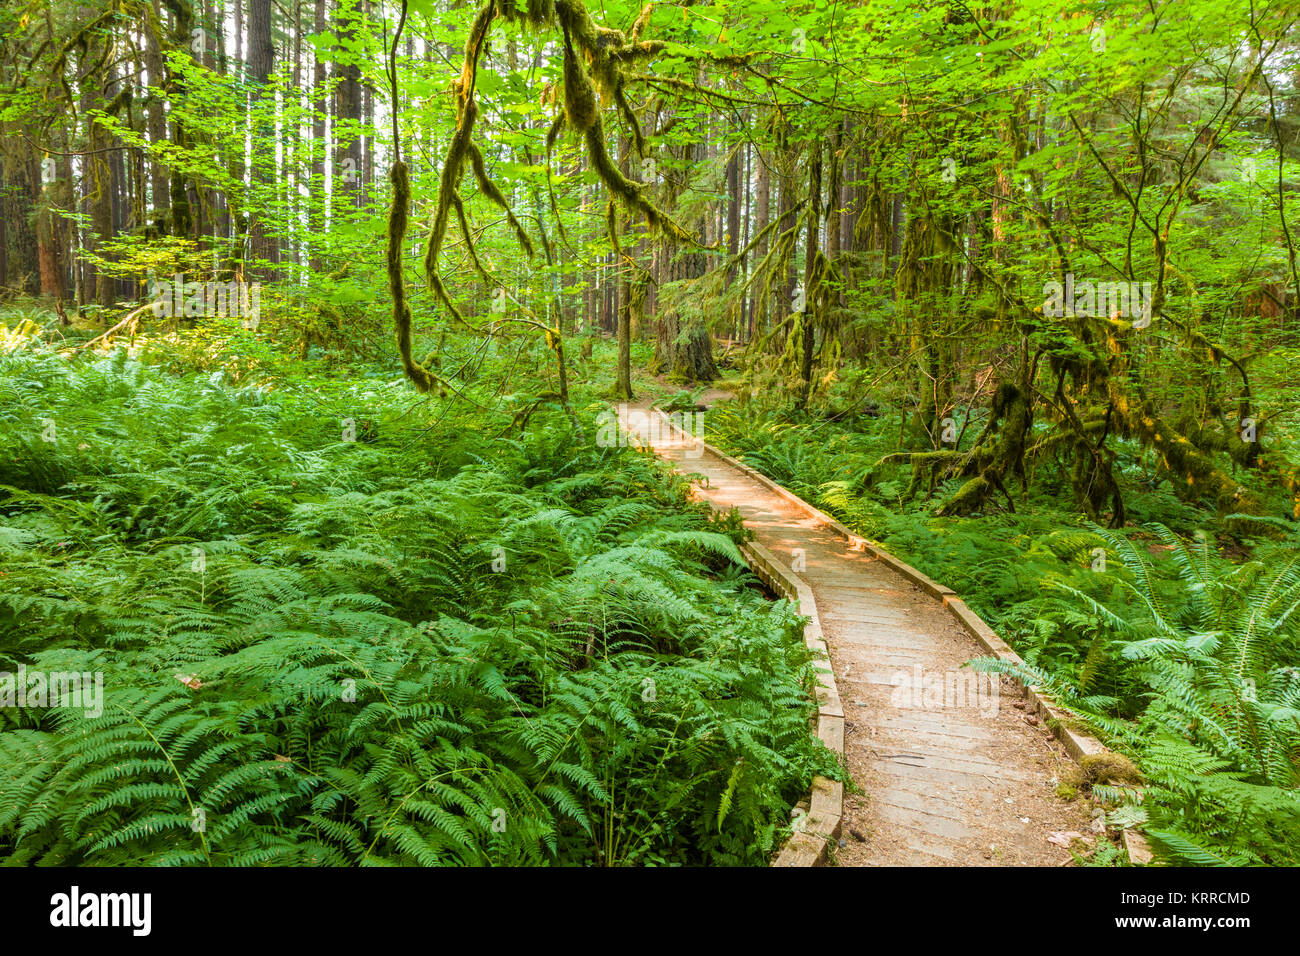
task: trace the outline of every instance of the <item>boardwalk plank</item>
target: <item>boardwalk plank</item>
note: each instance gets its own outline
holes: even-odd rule
[[[949,617],[938,601],[868,552],[854,551],[811,512],[710,452],[687,460],[681,449],[656,444],[655,451],[684,472],[702,476],[695,494],[721,511],[736,506],[758,541],[791,571],[799,548],[803,569],[794,573],[812,589],[843,703],[846,765],[864,794],[845,797],[844,832],[865,835],[846,840],[834,856],[838,865],[1058,865],[1069,860],[1067,851],[1046,841],[1051,830],[1086,830],[1088,821],[1081,807],[1056,799],[1053,789],[1068,759],[1041,726],[1031,726],[999,695],[995,713],[990,698],[947,695],[944,680],[967,681],[973,673],[961,665],[983,654],[976,642]],[[894,695],[899,674],[913,675],[919,665],[923,681],[939,680],[940,706],[913,706],[914,697]]]

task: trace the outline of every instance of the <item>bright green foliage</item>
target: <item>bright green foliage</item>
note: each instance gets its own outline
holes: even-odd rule
[[[1150,491],[1134,501],[1134,510],[1171,516],[1183,531],[1155,522],[1132,534],[1081,523],[1039,492],[1024,511],[951,519],[933,517],[921,506],[942,497],[908,503],[899,469],[873,464],[889,440],[887,425],[853,431],[829,420],[798,428],[752,406],[719,408],[708,417],[714,435],[756,467],[847,521],[964,596],[1027,660],[1022,668],[987,659],[976,666],[1015,675],[1046,689],[1117,748],[1134,755],[1146,780],[1145,799],[1112,811],[1116,824],[1142,826],[1162,860],[1185,865],[1297,864],[1300,858],[1300,608],[1300,549],[1295,538],[1257,542],[1255,559],[1235,563],[1222,558],[1195,520],[1204,514],[1164,493]],[[1131,792],[1097,785],[1096,795],[1131,801]],[[1254,519],[1260,534],[1289,524],[1281,520]]]
[[[1300,654],[1300,552],[1293,547],[1274,552],[1271,557],[1234,566],[1219,561],[1203,537],[1189,544],[1160,524],[1149,528],[1170,556],[1157,567],[1145,547],[1116,532],[1093,529],[1118,564],[1099,576],[1116,597],[1106,604],[1057,575],[1044,581],[1048,590],[1060,592],[1065,600],[1042,605],[1042,617],[1090,648],[1074,687],[1033,666],[1018,674],[1045,687],[1122,746],[1138,754],[1149,788],[1140,808],[1128,818],[1149,823],[1147,830],[1168,860],[1188,865],[1297,864],[1300,829],[1300,673],[1291,663]],[[1078,693],[1102,665],[1114,669],[1130,686],[1128,700]],[[1132,721],[1114,719],[1120,704],[1139,709]]]
[[[1297,4],[1215,0],[918,4],[913,0],[644,3],[640,0],[405,0],[256,6],[127,0],[0,0],[0,306],[0,450],[0,665],[103,669],[111,701],[102,718],[0,708],[0,854],[21,862],[760,862],[823,755],[807,741],[808,669],[789,609],[759,603],[735,566],[739,516],[708,520],[684,499],[684,484],[637,455],[590,445],[593,405],[649,367],[685,388],[662,407],[690,411],[720,368],[739,399],[707,416],[718,442],[962,594],[1059,693],[1141,763],[1150,789],[1143,808],[1120,808],[1175,862],[1295,862],[1294,523],[1300,516],[1300,270]],[[191,280],[260,282],[261,324],[215,314],[139,317],[88,352],[72,352],[144,306],[152,279],[183,273]],[[600,334],[618,335],[632,366],[602,367]],[[25,350],[34,333],[62,352]],[[404,365],[423,397],[394,382]]]
[[[812,666],[791,607],[765,603],[736,568],[736,544],[684,500],[684,483],[640,453],[580,443],[560,416],[539,414],[522,438],[492,438],[482,427],[411,403],[400,384],[333,385],[330,398],[308,380],[278,390],[223,385],[218,374],[166,377],[118,353],[75,363],[40,350],[18,350],[0,358],[0,535],[0,669],[103,672],[103,716],[72,709],[0,708],[0,856],[11,863],[290,864],[763,863],[814,772],[835,772],[828,752],[808,734]]]

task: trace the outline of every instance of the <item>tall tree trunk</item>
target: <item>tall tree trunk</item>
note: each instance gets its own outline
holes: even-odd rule
[[[54,179],[48,184],[42,182],[41,164],[33,153],[29,160],[29,177],[32,194],[32,203],[36,208],[35,226],[41,294],[59,299],[65,298],[65,293],[61,243],[62,225],[55,216],[51,206],[59,201],[60,194],[66,191],[66,184]],[[52,173],[57,170],[57,164],[51,160],[46,164]]]
[[[778,232],[783,235],[792,231],[797,221],[795,211],[795,168],[798,151],[789,144],[789,127],[783,127],[778,135],[779,162],[778,179],[779,196],[778,203]],[[798,269],[795,255],[791,254],[786,263],[786,271],[781,287],[779,319],[783,320],[789,316],[793,308],[796,287],[798,282]],[[792,251],[795,243],[791,243]]]
[[[298,227],[301,201],[301,186],[305,170],[309,168],[309,160],[305,153],[310,147],[304,133],[301,116],[294,116],[291,121],[291,141],[286,159],[285,192],[285,229],[288,246],[281,253],[297,266],[304,265],[304,251]],[[288,93],[290,112],[303,109],[307,103],[303,84],[302,16],[303,12],[303,0],[294,0],[292,19],[292,78]]]
[[[143,56],[148,78],[149,92],[146,114],[148,139],[151,144],[161,144],[167,141],[167,122],[164,108],[166,77],[160,42],[161,30],[154,21],[147,21],[142,30],[144,41]],[[158,149],[150,149],[149,162],[152,212],[150,218],[156,222],[170,206],[169,173],[161,161]]]
[[[680,291],[673,305],[660,309],[656,318],[657,333],[655,367],[673,380],[685,382],[708,382],[718,377],[712,351],[712,340],[706,316],[688,317],[684,322],[677,304],[681,299]],[[684,281],[703,277],[707,270],[707,255],[695,248],[677,255],[672,271],[672,280]],[[700,166],[705,150],[698,142],[684,147],[681,156],[683,169],[692,170]],[[696,227],[700,235],[707,234],[707,208],[701,215]]]
[[[769,226],[771,203],[771,172],[769,159],[756,145],[755,149],[756,181],[753,220],[753,232],[757,237]],[[762,282],[755,282],[751,289],[751,336],[761,335],[766,326],[769,296],[765,294]],[[761,263],[770,246],[770,237],[764,235],[756,241],[753,257],[754,264]]]
[[[75,123],[71,121],[60,125],[59,144],[61,151],[55,162],[55,182],[47,186],[47,199],[65,213],[52,220],[51,225],[56,238],[56,245],[62,256],[61,281],[63,293],[68,295],[72,285],[72,298],[79,304],[79,272],[75,253],[77,232],[74,219],[68,213],[75,211],[77,205],[76,180],[73,173],[72,158],[69,153],[75,133]]]
[[[842,235],[841,224],[842,212],[840,198],[843,163],[842,139],[840,129],[836,127],[829,139],[829,146],[831,162],[829,180],[827,184],[825,218],[826,254],[829,264],[837,267],[840,256]]]
[[[113,236],[112,178],[109,157],[111,138],[103,124],[92,115],[92,111],[103,110],[108,106],[107,77],[90,75],[83,78],[81,93],[82,114],[86,117],[86,154],[83,158],[83,176],[82,193],[85,212],[89,219],[89,230],[86,236],[86,251],[98,253],[103,242]],[[86,293],[97,304],[106,308],[113,303],[113,281],[92,263],[87,263]],[[90,40],[84,63],[97,63],[104,57],[103,38],[97,37]]]
[[[193,217],[186,177],[178,167],[170,171],[169,191],[172,231],[173,235],[184,238],[193,238]],[[192,16],[189,4],[180,2],[174,9],[173,44],[176,49],[192,50]],[[165,89],[170,98],[179,99],[184,93],[184,81],[177,72],[166,67]],[[173,145],[179,150],[184,150],[190,145],[188,132],[180,119],[173,117]]]
[[[38,240],[31,226],[33,204],[30,166],[35,165],[39,174],[39,166],[27,155],[28,151],[24,149],[17,158],[6,164],[7,168],[0,177],[0,230],[0,289],[9,289],[26,293],[34,293],[40,289],[42,275]]]
[[[614,220],[615,224],[623,223],[623,261],[618,265],[621,276],[617,317],[617,341],[618,351],[614,392],[616,399],[631,400],[633,396],[630,366],[630,351],[633,322],[633,312],[639,308],[644,296],[645,282],[640,278],[641,269],[629,240],[633,238],[629,233],[630,217],[618,213]],[[630,137],[624,136],[619,140],[620,170],[624,176],[634,179],[644,178],[633,172],[631,162],[632,142]]]
[[[258,162],[258,156],[266,152],[272,133],[264,110],[271,105],[270,92],[266,88],[274,68],[275,49],[271,32],[271,0],[248,0],[248,25],[249,77],[252,87],[251,108],[257,118],[253,130],[253,157],[251,172],[254,185],[265,187],[271,182],[271,173],[264,162]],[[252,214],[249,226],[249,249],[251,258],[274,264],[278,259],[276,241],[269,235],[266,218],[260,214]],[[272,278],[274,270],[264,266],[254,268],[254,274],[266,279]]]
[[[819,291],[818,287],[817,256],[820,245],[819,239],[822,180],[822,153],[820,141],[811,145],[812,158],[809,167],[809,190],[807,224],[805,243],[805,268],[804,279],[805,299],[802,323],[803,337],[801,363],[801,385],[800,408],[806,408],[811,397],[812,375],[816,329],[819,317],[818,311]]]
[[[741,217],[742,231],[740,238],[740,248],[747,248],[750,242],[753,197],[750,187],[754,151],[747,142],[744,148],[744,163],[741,175],[743,198],[744,203]],[[752,338],[752,314],[749,307],[751,298],[742,292],[740,307],[740,337],[746,341]],[[749,258],[745,255],[740,263],[741,277],[746,282],[749,277]]]
[[[741,214],[744,197],[741,188],[742,147],[736,146],[732,150],[726,166],[727,197],[726,204],[726,236],[729,265],[725,279],[727,289],[731,288],[739,269],[734,262],[740,249]],[[737,329],[744,315],[739,299],[731,308],[733,332]]]
[[[314,108],[312,128],[313,136],[313,157],[310,192],[312,233],[311,270],[316,271],[322,270],[325,223],[325,159],[329,151],[326,127],[328,108],[327,91],[327,74],[324,57],[318,47],[313,49],[313,74]],[[326,0],[314,0],[314,22],[316,35],[322,35],[326,29]]]
[[[374,181],[373,177],[375,158],[375,138],[370,130],[373,126],[374,114],[374,88],[367,81],[360,86],[361,104],[360,119],[368,131],[361,138],[360,178],[361,192],[360,202],[366,203],[372,195]],[[362,24],[370,24],[373,10],[371,0],[362,0]]]
[[[339,81],[335,92],[336,142],[334,173],[334,192],[342,200],[339,205],[357,208],[360,204],[363,169],[362,143],[356,128],[362,117],[362,100],[359,67],[354,62],[335,67]],[[339,0],[336,16],[337,28],[342,47],[346,48],[357,38],[359,17],[358,0]]]

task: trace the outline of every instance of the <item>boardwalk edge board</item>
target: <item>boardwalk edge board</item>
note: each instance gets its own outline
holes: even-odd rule
[[[668,427],[682,436],[683,443],[719,459],[759,482],[845,540],[851,550],[867,552],[942,603],[949,614],[992,656],[1008,662],[1023,663],[1022,658],[950,588],[936,582],[754,469],[702,440],[688,435],[660,409],[652,409]],[[815,866],[825,861],[829,842],[838,839],[843,813],[843,785],[820,776],[813,781],[805,827],[790,838],[775,859],[773,866]],[[749,541],[740,549],[759,578],[775,592],[789,599],[810,621],[805,628],[805,643],[829,657],[829,650],[824,641],[812,591],[802,578],[779,563],[764,546]],[[1075,720],[1039,688],[1017,683],[1023,695],[1076,763],[1090,756],[1112,752],[1102,742],[1070,725]],[[819,674],[817,735],[842,758],[844,743],[843,713],[833,673]],[[1127,828],[1121,832],[1124,845],[1133,864],[1151,863],[1152,853],[1144,835]]]
[[[844,755],[844,719],[842,705],[812,590],[800,577],[789,570],[764,546],[755,540],[741,544],[740,551],[757,577],[774,593],[790,601],[800,615],[809,618],[804,628],[804,642],[825,664],[815,664],[818,678],[816,727],[813,732],[842,762]],[[819,775],[814,777],[810,790],[800,805],[792,810],[792,818],[797,817],[796,830],[777,853],[770,864],[775,867],[814,867],[826,860],[830,844],[840,837],[843,815],[843,783]],[[801,508],[812,507],[752,469],[701,442],[708,452],[722,459]],[[653,409],[675,432],[685,435],[661,410]],[[797,815],[805,802],[808,808],[802,816]]]
[[[758,578],[776,593],[792,602],[800,614],[808,618],[804,628],[805,644],[826,663],[817,667],[818,684],[816,736],[842,760],[844,755],[844,719],[841,701],[830,660],[829,649],[825,642],[814,596],[810,587],[797,575],[785,568],[766,547],[753,540],[740,549]],[[830,842],[838,840],[843,819],[843,784],[820,775],[814,778],[808,798],[807,814],[800,818],[798,828],[786,842],[773,861],[772,866],[787,867],[813,866],[825,860]]]

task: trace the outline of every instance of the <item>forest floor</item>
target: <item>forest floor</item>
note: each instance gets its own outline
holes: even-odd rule
[[[982,650],[928,595],[868,554],[848,550],[847,543],[775,492],[711,454],[690,458],[682,448],[656,442],[656,451],[685,473],[701,475],[696,494],[721,511],[736,507],[760,543],[780,558],[803,548],[805,567],[800,574],[813,591],[844,708],[846,765],[859,792],[846,791],[841,845],[831,854],[837,865],[1065,865],[1073,860],[1066,846],[1077,834],[1083,845],[1094,839],[1085,803],[1062,801],[1055,789],[1071,761],[1046,728],[1025,713],[1010,685],[962,667]],[[726,399],[728,393],[714,389],[700,396],[702,406]],[[629,407],[648,410],[648,401]]]

